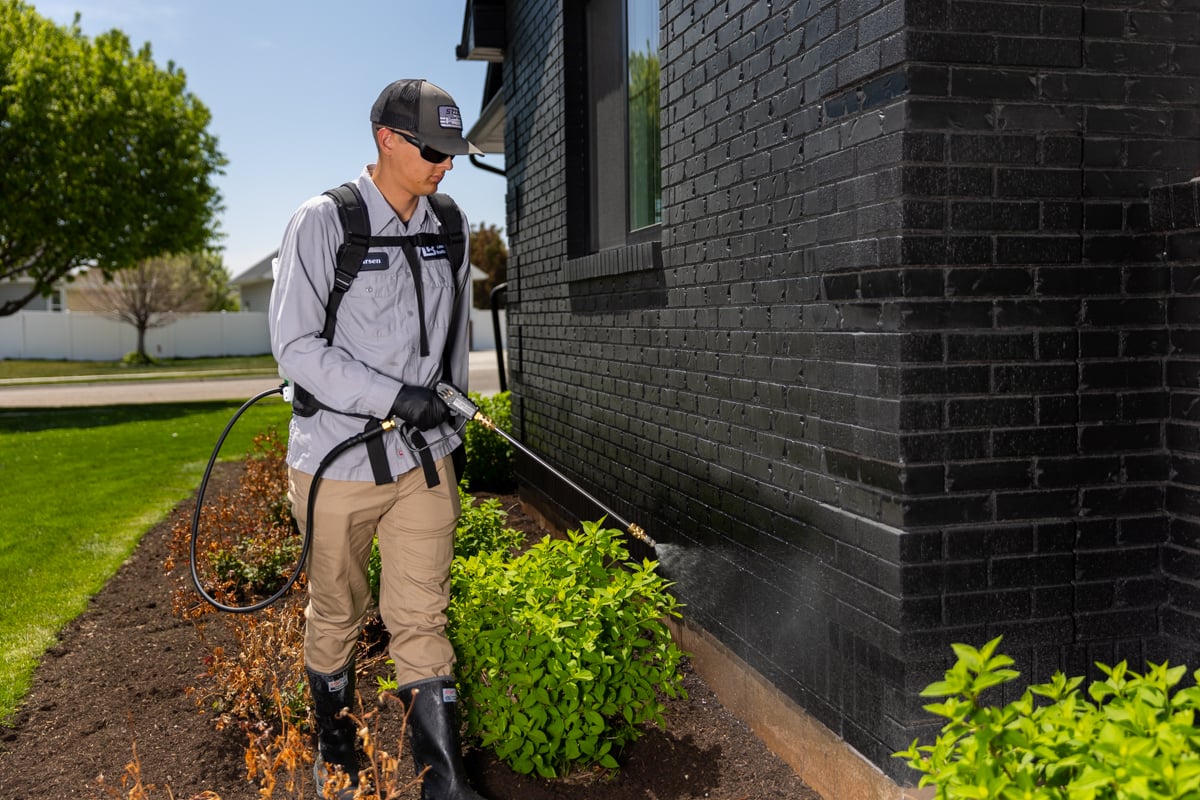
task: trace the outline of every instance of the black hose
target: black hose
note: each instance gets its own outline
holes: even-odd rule
[[[314,475],[310,487],[301,549],[296,568],[282,587],[270,597],[247,606],[233,606],[222,603],[204,589],[197,569],[197,545],[199,524],[206,487],[222,446],[228,434],[242,414],[255,403],[272,394],[282,393],[283,385],[254,396],[240,407],[229,421],[219,437],[211,455],[198,490],[191,528],[190,555],[190,567],[193,584],[202,598],[217,610],[229,613],[249,613],[261,610],[273,604],[283,597],[294,585],[303,571],[312,540],[312,528],[318,484],[329,465],[346,450],[384,432],[395,425],[389,420],[378,426],[374,426],[338,444],[324,457]]]

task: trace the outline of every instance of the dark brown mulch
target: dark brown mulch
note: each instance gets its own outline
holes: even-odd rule
[[[200,714],[185,689],[206,679],[202,660],[208,655],[191,623],[180,621],[171,612],[172,579],[163,572],[170,529],[176,518],[189,513],[190,502],[181,505],[168,520],[151,530],[125,565],[90,604],[88,610],[66,628],[37,671],[32,689],[12,727],[0,728],[0,798],[7,800],[131,797],[130,793],[100,789],[97,778],[117,789],[136,748],[142,780],[154,787],[147,797],[183,799],[199,796],[232,800],[259,798],[258,787],[245,780],[243,739],[236,730],[216,731],[211,717]],[[467,753],[468,769],[479,791],[490,800],[700,800],[821,800],[741,722],[723,708],[701,678],[688,668],[684,673],[689,699],[668,701],[667,730],[651,729],[623,753],[621,773],[608,780],[585,777],[551,782],[519,775],[484,752]],[[509,512],[509,525],[538,537],[545,534],[510,495],[501,498]],[[304,784],[304,797],[313,797],[311,783]],[[417,799],[418,792],[411,788],[402,797]]]

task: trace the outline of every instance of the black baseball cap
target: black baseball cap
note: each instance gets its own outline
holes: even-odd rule
[[[483,154],[480,150],[464,138],[461,113],[453,98],[443,89],[423,79],[401,79],[390,84],[381,92],[371,109],[371,122],[385,127],[407,131],[419,138],[424,145],[448,155]]]

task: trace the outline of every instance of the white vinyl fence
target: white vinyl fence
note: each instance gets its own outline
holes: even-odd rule
[[[0,318],[0,359],[117,360],[136,349],[136,331],[134,327],[103,314],[84,312],[24,311]],[[147,354],[155,358],[188,358],[266,354],[271,352],[266,312],[190,313],[163,327],[147,331]],[[470,350],[490,350],[496,347],[490,311],[472,309],[470,323]],[[505,329],[505,311],[499,311],[503,342]]]
[[[79,312],[26,311],[0,318],[0,358],[22,359],[117,360],[136,349],[136,331],[133,326],[102,314]],[[185,315],[163,327],[147,331],[146,346],[148,355],[157,358],[185,358],[263,354],[271,352],[266,312],[218,312]]]

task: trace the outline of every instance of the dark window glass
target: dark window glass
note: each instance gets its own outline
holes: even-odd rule
[[[628,157],[627,170],[629,204],[628,211],[630,231],[661,223],[661,192],[660,147],[658,16],[657,2],[646,0],[627,0],[626,18],[627,66]]]

